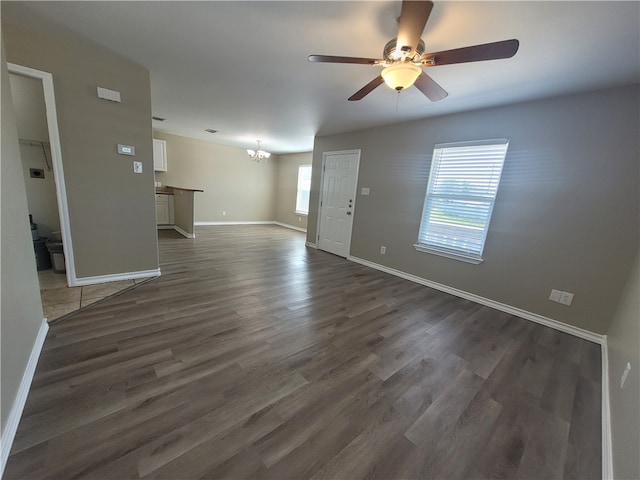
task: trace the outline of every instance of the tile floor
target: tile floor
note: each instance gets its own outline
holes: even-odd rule
[[[54,273],[52,269],[39,271],[38,274],[42,303],[45,318],[50,322],[79,309],[115,294],[147,279],[117,281],[108,283],[78,287],[67,287],[66,275]]]

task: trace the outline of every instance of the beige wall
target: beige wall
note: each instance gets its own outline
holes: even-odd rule
[[[312,162],[312,152],[306,152],[293,154],[279,155],[277,159],[276,203],[275,212],[275,219],[277,222],[306,230],[307,226],[307,215],[299,215],[295,213],[297,193],[298,167],[301,165],[310,165]]]
[[[37,224],[40,237],[52,238],[53,232],[60,232],[59,214],[56,193],[56,186],[51,165],[51,152],[49,147],[44,146],[49,163],[49,169],[45,163],[43,149],[39,146],[20,145],[20,149],[25,187],[26,187],[29,214],[33,216],[33,221]],[[31,178],[30,173],[30,168],[43,169],[45,178]]]
[[[362,149],[358,188],[370,187],[370,197],[358,194],[352,236],[351,255],[598,333],[606,333],[638,245],[639,219],[639,89],[638,85],[627,87],[452,115],[344,134],[315,138],[314,170],[307,240],[315,244],[322,151]],[[511,141],[488,235],[482,265],[473,265],[416,251],[413,246],[417,238],[433,147],[437,143],[507,137]],[[573,304],[569,307],[548,300],[551,288],[575,293]],[[387,255],[379,254],[381,244],[387,247]]]
[[[14,10],[20,5],[2,2],[2,24],[8,61],[53,74],[70,221],[71,235],[75,258],[76,274],[78,278],[158,269],[153,180],[150,85],[148,70],[108,50],[38,20],[34,17],[21,15]],[[96,90],[98,86],[121,91],[122,104],[97,99]],[[117,155],[118,143],[136,146],[136,158]],[[133,174],[133,159],[143,162],[144,174]]]
[[[46,115],[45,99],[41,80],[14,74],[10,74],[9,77],[14,107],[19,138],[47,142],[49,141],[49,136]]]
[[[194,234],[194,209],[196,200],[194,196],[198,195],[202,192],[195,192],[179,189],[174,189],[173,201],[174,207],[174,220],[175,226],[179,228],[186,234]]]
[[[611,416],[614,477],[618,479],[636,479],[640,478],[640,422],[640,251],[633,263],[633,269],[625,288],[622,298],[607,334],[608,346],[610,408]],[[628,362],[632,366],[623,388],[620,387],[621,376]]]
[[[168,172],[156,172],[156,181],[160,181],[162,185],[204,190],[204,193],[195,193],[195,222],[240,222],[273,221],[274,217],[276,165],[275,158],[263,163],[252,162],[248,157],[246,151],[242,149],[160,132],[154,132],[154,138],[166,140]]]
[[[5,58],[4,40],[3,39],[1,59],[1,124],[0,221],[1,225],[0,234],[0,275],[1,295],[0,308],[1,368],[0,405],[2,437],[5,441],[7,419],[10,413],[39,330],[43,323],[43,312],[40,298],[34,253],[29,224],[26,194],[18,145],[18,139]]]

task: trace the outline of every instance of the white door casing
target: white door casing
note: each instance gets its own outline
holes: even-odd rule
[[[319,215],[318,238],[318,248],[345,258],[349,256],[354,213],[360,154],[360,150],[323,152],[323,167]]]
[[[56,186],[56,192],[66,271],[67,283],[69,287],[78,286],[75,268],[75,263],[71,233],[65,178],[63,168],[61,146],[58,127],[57,112],[55,100],[53,77],[51,73],[7,62],[8,72],[41,80],[43,88],[45,102],[47,123],[52,160],[54,179]]]

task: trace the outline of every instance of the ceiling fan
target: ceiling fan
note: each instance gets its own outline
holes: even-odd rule
[[[421,67],[427,67],[508,58],[514,56],[519,47],[519,41],[514,39],[454,49],[433,53],[424,53],[426,44],[420,39],[433,6],[433,2],[425,1],[403,0],[401,12],[398,22],[398,32],[397,37],[388,42],[384,48],[382,59],[318,55],[310,55],[307,59],[311,62],[356,64],[379,66],[383,67],[382,73],[347,99],[354,102],[362,99],[380,85],[384,83],[398,92],[414,84],[428,99],[435,102],[444,99],[448,94],[442,87],[423,71]]]

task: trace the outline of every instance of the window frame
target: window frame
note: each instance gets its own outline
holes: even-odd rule
[[[296,215],[301,215],[308,216],[309,211],[310,191],[310,185],[312,174],[312,164],[302,164],[298,166],[297,184],[296,191],[296,202],[294,211]],[[307,210],[305,211],[299,209],[299,204],[301,188],[301,168],[308,168],[309,174],[309,186],[307,204]]]
[[[433,149],[432,160],[429,177],[425,194],[418,235],[418,239],[414,246],[416,250],[478,265],[484,261],[483,254],[503,171],[509,145],[509,139],[503,138],[436,144]],[[434,186],[439,179],[438,172],[442,163],[442,151],[448,148],[479,147],[491,145],[504,145],[504,151],[498,175],[491,180],[495,180],[495,189],[492,196],[476,194],[475,195],[450,193],[446,194],[440,193],[433,193]],[[429,221],[429,213],[434,198],[454,200],[459,201],[480,203],[488,206],[485,217],[480,248],[475,252],[470,249],[459,248],[448,246],[443,242],[427,243],[423,241],[428,229]]]

